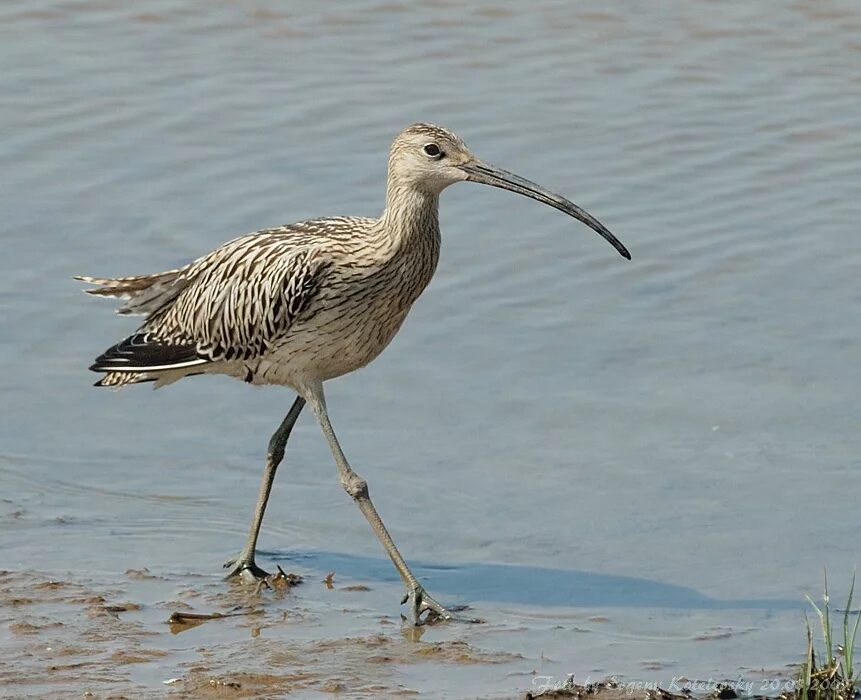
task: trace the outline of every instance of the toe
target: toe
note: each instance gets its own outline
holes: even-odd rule
[[[267,580],[270,574],[261,568],[253,561],[235,561],[231,564],[230,569],[225,578],[229,580],[237,578],[244,583],[255,585]]]
[[[410,621],[414,626],[429,625],[456,619],[452,613],[438,603],[419,585],[408,591],[401,603],[409,602]]]

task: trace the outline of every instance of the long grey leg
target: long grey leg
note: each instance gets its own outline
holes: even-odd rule
[[[239,556],[226,562],[224,567],[231,569],[226,578],[238,576],[251,581],[258,581],[266,578],[269,574],[255,564],[255,549],[265,510],[277,469],[284,456],[286,444],[293,428],[306,402],[303,397],[297,396],[289,412],[271,438],[269,443],[263,478],[246,543]]]
[[[410,610],[413,624],[421,624],[421,614],[427,611],[444,619],[451,619],[453,615],[427,594],[409,568],[396,546],[370,499],[367,482],[352,470],[340,446],[328,417],[322,383],[317,383],[306,387],[305,396],[312,407],[336,461],[342,486],[354,500],[368,521],[399,573],[407,589],[406,596],[402,602],[410,601]]]

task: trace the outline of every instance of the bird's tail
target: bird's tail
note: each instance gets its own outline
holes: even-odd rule
[[[193,376],[203,373],[199,371],[176,370],[172,371],[162,371],[154,373],[142,372],[126,372],[116,371],[108,372],[93,384],[97,387],[105,387],[113,389],[118,389],[128,385],[149,382],[153,382],[153,388],[158,389],[173,383],[187,376]]]
[[[143,372],[108,372],[102,376],[99,380],[94,383],[94,386],[100,387],[119,388],[126,385],[139,383],[156,380]]]

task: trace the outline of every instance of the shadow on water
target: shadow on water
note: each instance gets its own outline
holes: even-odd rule
[[[580,571],[495,563],[484,564],[478,563],[447,566],[415,561],[410,565],[417,576],[434,594],[462,600],[541,606],[557,606],[590,608],[623,607],[685,609],[754,609],[766,611],[803,610],[802,601],[769,598],[747,599],[714,599],[687,587],[641,578]],[[398,583],[399,578],[388,559],[322,551],[259,552],[287,567],[290,562],[325,572],[335,571],[340,577]]]

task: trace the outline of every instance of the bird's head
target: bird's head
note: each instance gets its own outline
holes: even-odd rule
[[[424,123],[417,123],[412,125],[399,134],[392,144],[389,161],[389,177],[390,187],[410,189],[436,196],[448,186],[460,181],[478,182],[514,192],[529,197],[559,210],[589,226],[611,244],[624,258],[631,259],[630,254],[623,244],[602,224],[590,214],[565,198],[515,174],[483,162],[472,153],[461,138],[446,128]]]
[[[465,180],[467,176],[460,166],[476,160],[461,138],[447,129],[430,124],[418,123],[407,128],[397,136],[391,147],[389,162],[389,177],[401,186],[406,186],[438,195],[444,188],[456,182]]]

